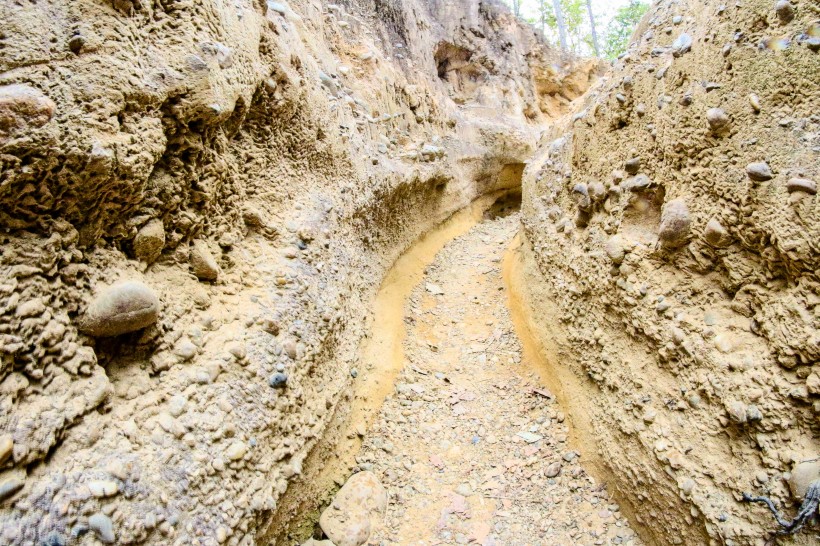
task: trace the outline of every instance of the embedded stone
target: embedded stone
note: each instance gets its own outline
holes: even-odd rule
[[[812,180],[803,178],[790,178],[787,183],[787,189],[790,193],[797,192],[801,192],[813,195],[817,193],[816,183]]]
[[[0,436],[0,465],[4,464],[8,460],[9,460],[13,452],[13,448],[14,444],[12,436],[8,434]]]
[[[760,182],[770,180],[774,177],[769,166],[766,162],[755,162],[747,165],[746,170],[747,175],[751,180]]]
[[[779,20],[780,20],[781,24],[786,24],[790,22],[794,19],[794,8],[792,4],[787,0],[779,0],[775,5],[775,10]]]
[[[0,85],[0,138],[11,138],[24,135],[28,131],[42,127],[52,119],[56,107],[54,102],[37,89],[25,84],[14,84],[10,85]]]
[[[797,499],[802,499],[805,495],[808,488],[811,483],[820,479],[820,457],[796,464],[791,473],[788,483],[792,495]]]
[[[4,500],[12,496],[22,489],[24,485],[24,481],[16,476],[13,476],[1,482],[0,483],[0,501]]]
[[[644,190],[648,188],[652,185],[652,181],[647,176],[643,174],[638,175],[630,178],[621,186],[626,190],[635,191],[635,192]]]
[[[556,477],[561,473],[562,465],[560,461],[557,461],[550,464],[545,471],[545,476],[548,478],[552,478]]]
[[[88,483],[88,488],[93,496],[99,498],[110,497],[116,495],[119,491],[119,486],[116,482],[109,480],[95,480]]]
[[[727,246],[730,242],[731,238],[728,232],[716,218],[712,218],[707,224],[704,231],[704,238],[708,244],[714,247],[721,248]]]
[[[193,272],[198,279],[208,281],[216,281],[220,271],[217,263],[204,240],[195,240],[190,251],[190,264]]]
[[[160,255],[165,244],[165,232],[163,222],[158,219],[153,219],[139,230],[133,241],[134,255],[140,260],[148,264],[153,263]]]
[[[324,510],[320,517],[319,523],[322,530],[335,546],[360,546],[368,541],[373,522],[385,512],[387,505],[387,495],[385,490],[374,473],[367,471],[352,475],[336,495],[328,508]]]
[[[230,47],[218,42],[205,42],[200,45],[200,50],[206,55],[215,58],[220,68],[225,69],[231,67],[234,61],[233,51]]]
[[[693,43],[691,36],[686,33],[682,33],[672,44],[673,54],[674,57],[679,57],[686,53],[690,51]]]
[[[638,157],[628,159],[625,163],[624,170],[629,174],[634,175],[638,173],[640,169],[641,163],[641,159]]]
[[[286,387],[288,380],[288,375],[282,372],[277,372],[270,376],[268,380],[269,385],[274,388],[279,389],[283,389]]]
[[[228,447],[225,453],[227,458],[232,461],[237,461],[243,458],[247,452],[247,444],[243,442],[235,442]]]
[[[712,108],[707,111],[707,118],[710,128],[713,132],[718,132],[728,127],[729,123],[729,117],[723,109],[719,108]]]
[[[662,245],[667,248],[673,249],[684,245],[688,239],[689,235],[691,221],[689,212],[685,202],[681,199],[675,199],[665,204],[662,211],[661,220],[659,231],[659,238]]]
[[[746,409],[746,407],[743,403],[736,400],[732,400],[734,401],[730,401],[725,405],[727,413],[732,421],[738,424],[742,424],[746,423],[748,419]]]
[[[278,13],[283,16],[285,16],[287,12],[286,8],[284,4],[278,2],[274,2],[269,0],[267,4],[269,9]]]
[[[102,513],[98,512],[89,517],[88,522],[89,528],[94,531],[98,539],[105,544],[111,544],[115,542],[116,538],[113,527],[113,522],[109,517]]]
[[[691,495],[696,485],[696,483],[693,479],[689,478],[684,478],[678,485],[681,491],[685,495]]]
[[[615,265],[621,264],[625,257],[624,239],[619,235],[615,235],[608,239],[605,245],[605,251],[607,255]]]
[[[759,97],[755,94],[750,94],[748,98],[749,98],[749,100],[750,104],[755,112],[758,113],[761,111],[761,106]]]
[[[136,281],[125,281],[116,284],[103,291],[92,302],[86,310],[80,321],[79,326],[80,331],[94,337],[111,337],[142,329],[156,322],[159,315],[159,301],[153,290],[142,282]]]
[[[574,186],[572,191],[572,195],[577,205],[582,209],[587,209],[591,206],[591,202],[588,191],[587,185],[583,183],[579,183]]]
[[[596,203],[601,201],[605,198],[607,193],[606,189],[602,183],[597,181],[593,181],[588,186],[588,193],[591,200]]]

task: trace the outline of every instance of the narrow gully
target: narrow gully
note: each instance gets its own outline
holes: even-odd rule
[[[569,404],[578,405],[577,394],[565,388],[557,369],[558,349],[537,343],[521,293],[523,279],[518,191],[485,195],[418,240],[393,264],[377,294],[370,336],[362,343],[362,360],[349,413],[331,455],[314,480],[315,490],[327,492],[328,497],[356,470],[371,470],[385,482],[391,501],[384,517],[374,524],[368,544],[438,544],[471,542],[480,544],[589,543],[605,538],[624,544],[643,544],[599,478],[606,477],[582,413],[565,411]],[[324,537],[315,513],[310,515],[314,538]]]

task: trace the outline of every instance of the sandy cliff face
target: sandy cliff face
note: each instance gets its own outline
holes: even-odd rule
[[[516,185],[546,121],[563,113],[594,79],[595,64],[582,65],[569,75],[530,31],[493,2],[262,2],[258,1],[83,0],[51,3],[3,2],[0,8],[0,217],[2,253],[0,260],[0,533],[5,544],[129,543],[180,544],[254,544],[276,511],[278,501],[335,414],[343,411],[369,302],[385,268],[413,238],[482,193]]]
[[[820,180],[820,12],[815,1],[722,3],[695,0],[654,4],[636,33],[629,51],[586,99],[584,106],[546,139],[524,177],[524,217],[531,302],[543,326],[542,337],[566,351],[557,366],[571,370],[567,390],[586,401],[575,417],[592,427],[600,454],[622,492],[633,501],[635,513],[661,544],[757,544],[775,525],[765,508],[740,503],[742,491],[771,496],[793,512],[799,501],[786,487],[790,474],[810,469],[819,452],[820,381],[818,332],[820,211],[815,187]],[[809,543],[810,534],[793,543]]]

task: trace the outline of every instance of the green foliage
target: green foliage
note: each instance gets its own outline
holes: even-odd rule
[[[649,5],[638,0],[632,0],[629,5],[620,8],[615,16],[608,26],[606,32],[603,47],[603,52],[604,56],[610,59],[614,59],[626,51],[631,36],[636,26],[649,8]]]
[[[584,25],[586,14],[585,0],[560,0],[560,6],[563,14],[569,46],[573,52],[578,53],[580,45],[589,39],[585,34],[584,30]],[[558,23],[551,0],[537,0],[537,8],[539,13],[540,19],[539,23],[542,29],[548,28],[554,31],[558,31]]]

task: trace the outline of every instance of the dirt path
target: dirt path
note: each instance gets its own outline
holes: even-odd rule
[[[522,351],[509,314],[501,267],[503,256],[519,225],[518,214],[483,222],[446,245],[427,269],[423,279],[412,292],[405,308],[404,368],[367,434],[357,460],[359,468],[376,472],[390,493],[386,519],[374,529],[368,544],[433,545],[437,544],[556,545],[640,544],[604,488],[585,473],[580,456],[567,444],[568,431],[560,408],[522,359]]]

